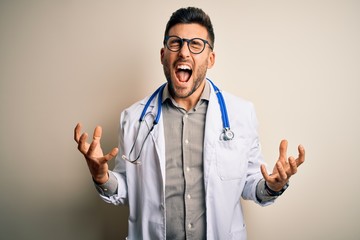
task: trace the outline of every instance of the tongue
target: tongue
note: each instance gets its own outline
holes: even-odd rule
[[[180,82],[184,82],[188,81],[190,77],[190,73],[187,71],[178,71],[176,74],[176,75]]]

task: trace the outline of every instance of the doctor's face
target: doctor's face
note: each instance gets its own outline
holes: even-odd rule
[[[198,99],[201,94],[204,86],[207,69],[212,67],[215,61],[215,55],[208,43],[200,54],[193,54],[189,49],[189,43],[184,41],[182,46],[179,51],[172,51],[165,46],[161,50],[161,60],[163,67],[165,76],[169,84],[169,90],[175,101],[190,98]],[[176,36],[182,39],[187,39],[200,38],[209,41],[208,34],[206,28],[196,23],[190,24],[178,24],[172,27],[169,32],[168,36]],[[193,42],[191,49],[195,50],[197,46],[196,42]],[[173,44],[177,44],[175,40]]]

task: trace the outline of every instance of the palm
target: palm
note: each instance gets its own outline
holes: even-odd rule
[[[299,155],[297,159],[291,156],[292,157],[287,158],[287,146],[288,144],[286,140],[282,140],[280,144],[279,151],[279,158],[274,166],[273,171],[269,176],[264,165],[261,166],[261,171],[264,178],[268,185],[272,190],[277,191],[281,190],[289,180],[291,176],[297,172],[297,168],[305,161],[305,150],[301,145],[298,147]]]
[[[102,133],[102,128],[99,126],[95,128],[92,141],[90,144],[86,141],[88,136],[86,132],[81,135],[80,136],[81,126],[79,123],[74,130],[74,140],[78,143],[78,147],[79,151],[83,154],[85,158],[91,174],[94,180],[100,183],[106,182],[108,177],[108,161],[117,155],[118,149],[114,148],[109,154],[104,155],[101,147],[100,141]]]

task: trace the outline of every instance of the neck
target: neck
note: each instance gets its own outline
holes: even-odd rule
[[[179,106],[183,108],[187,111],[195,107],[196,103],[197,104],[204,89],[206,80],[202,81],[198,88],[193,92],[190,96],[182,98],[180,97],[174,97],[173,95],[174,100],[178,103]]]

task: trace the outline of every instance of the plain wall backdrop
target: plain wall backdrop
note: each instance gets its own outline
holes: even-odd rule
[[[259,131],[264,155],[271,169],[278,156],[278,144],[285,137],[289,142],[289,153],[297,154],[297,144],[305,145],[307,157],[296,176],[291,179],[290,187],[274,205],[264,208],[244,201],[249,240],[266,239],[288,240],[313,239],[360,239],[359,179],[360,93],[360,1],[343,0],[205,1],[166,1],[66,0],[62,1],[34,0],[0,0],[0,216],[0,239],[80,239],[95,240],[124,239],[127,232],[127,207],[107,205],[98,197],[83,157],[77,150],[73,137],[73,128],[80,121],[90,135],[97,124],[103,126],[103,149],[108,151],[117,145],[117,133],[120,112],[127,106],[151,93],[165,80],[160,62],[160,53],[165,25],[171,14],[180,7],[195,6],[203,8],[211,17],[216,35],[215,46],[216,64],[207,74],[221,88],[250,100],[255,104],[259,121]]]

